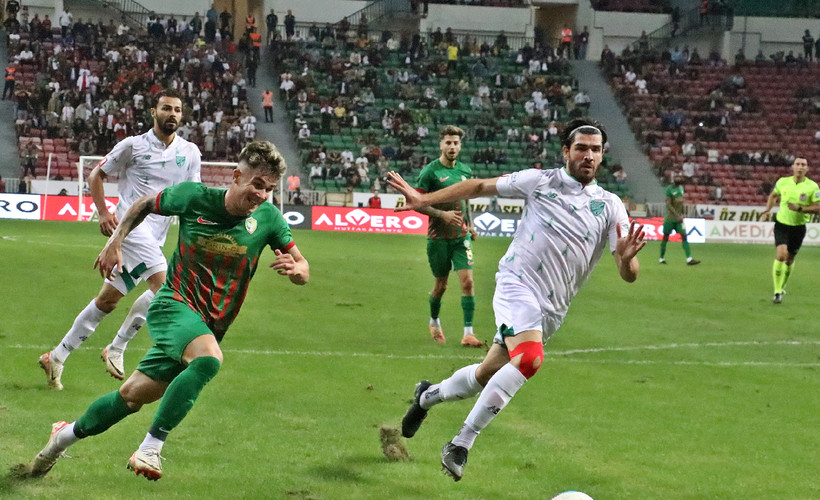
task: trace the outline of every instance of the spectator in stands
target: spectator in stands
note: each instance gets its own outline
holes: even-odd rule
[[[810,31],[806,29],[802,38],[803,45],[804,51],[804,56],[806,60],[810,61],[814,58],[812,52],[813,52],[815,41],[813,37],[811,36]]]
[[[295,17],[292,12],[292,10],[288,9],[287,13],[284,20],[284,24],[286,33],[287,40],[291,40],[295,34],[295,21],[296,23]]]
[[[690,183],[696,174],[697,170],[697,165],[691,158],[687,158],[685,162],[682,165],[682,173],[686,181]]]
[[[368,207],[371,208],[382,208],[381,199],[378,190],[373,189],[375,190],[372,191],[372,195],[368,200]]]
[[[0,193],[5,193],[6,191],[6,185],[4,181],[2,180],[2,176],[0,176]]]
[[[30,174],[32,176],[36,175],[35,169],[39,155],[39,148],[33,141],[29,141],[26,145],[21,154],[23,161],[23,177]]]
[[[573,99],[575,106],[584,110],[588,111],[591,104],[590,96],[583,90],[579,90]]]
[[[638,94],[648,94],[647,83],[645,78],[641,75],[636,78],[634,84]]]
[[[20,2],[17,0],[8,0],[5,7],[6,13],[7,14],[6,19],[14,19],[16,20],[18,12],[20,11]]]

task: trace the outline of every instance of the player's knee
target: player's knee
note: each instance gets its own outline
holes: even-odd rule
[[[189,364],[189,368],[195,371],[208,381],[216,376],[221,366],[221,359],[211,356],[203,356],[194,359]]]
[[[109,313],[113,311],[116,307],[119,301],[120,297],[116,297],[108,295],[98,296],[95,300],[95,306],[101,311],[105,313]]]
[[[528,379],[535,375],[540,368],[544,355],[543,346],[542,342],[531,341],[524,342],[515,347],[509,354],[512,361],[519,357],[517,369]]]
[[[465,278],[461,280],[461,284],[463,295],[472,296],[474,291],[474,282],[472,277],[468,277],[470,278]]]

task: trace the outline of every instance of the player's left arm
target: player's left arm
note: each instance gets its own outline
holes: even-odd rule
[[[288,276],[291,282],[297,285],[305,285],[309,279],[309,264],[296,246],[297,245],[293,245],[284,252],[279,249],[275,249],[276,260],[269,266],[281,275]]]
[[[803,213],[808,213],[815,214],[820,213],[820,190],[816,190],[810,198],[812,204],[805,206],[790,202],[788,204],[788,209]]]
[[[135,202],[130,206],[123,219],[118,225],[95,261],[94,268],[99,267],[100,274],[104,278],[111,279],[114,271],[122,272],[122,259],[121,250],[122,242],[126,236],[144,220],[146,216],[152,213],[160,213],[158,207],[156,194],[150,194],[142,197]]]
[[[633,221],[629,223],[629,228],[626,235],[622,235],[622,223],[616,223],[616,229],[617,239],[613,255],[621,277],[626,282],[633,282],[637,279],[639,272],[639,262],[637,256],[638,253],[646,244],[643,226]]]

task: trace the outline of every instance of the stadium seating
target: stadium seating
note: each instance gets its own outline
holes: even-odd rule
[[[820,151],[814,137],[820,126],[820,121],[811,101],[811,85],[820,75],[820,67],[816,63],[778,67],[770,61],[729,66],[722,62],[683,65],[679,71],[670,70],[670,63],[657,62],[658,54],[648,54],[643,58],[631,56],[630,66],[648,81],[648,94],[641,94],[619,73],[610,75],[610,82],[637,137],[643,141],[648,155],[665,181],[669,180],[672,172],[681,169],[685,160],[680,143],[698,143],[698,153],[691,158],[700,168],[686,186],[686,203],[726,203],[750,205],[763,205],[775,179],[789,174],[792,155],[806,157],[811,165],[820,162]],[[683,117],[679,128],[664,120],[674,110]],[[714,200],[714,188],[717,184],[723,188],[723,200]],[[733,88],[731,82],[736,75],[742,77],[742,84]],[[720,88],[722,95],[711,93]]]

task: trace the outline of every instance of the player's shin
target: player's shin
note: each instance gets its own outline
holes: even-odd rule
[[[88,408],[85,414],[78,419],[74,424],[74,434],[79,438],[100,434],[127,416],[136,412],[127,406],[126,402],[122,398],[118,391],[114,391],[95,400]]]
[[[451,376],[440,383],[431,386],[421,395],[420,402],[422,408],[427,409],[441,402],[459,400],[472,397],[481,392],[482,387],[476,378],[476,370],[481,365],[475,364],[463,367],[455,372]]]
[[[192,360],[188,365],[169,385],[166,390],[149,431],[151,435],[163,441],[169,432],[181,422],[193,406],[202,389],[219,372],[220,362],[216,357],[204,356]]]
[[[462,429],[451,442],[456,445],[470,450],[476,437],[508,403],[518,390],[523,386],[527,379],[517,368],[510,364],[506,364],[491,377],[487,385],[481,393],[476,403],[468,416]]]
[[[129,343],[134,337],[146,321],[146,316],[148,308],[155,295],[151,289],[147,290],[134,302],[116,336],[112,341],[111,346],[112,348],[120,351],[124,351]]]
[[[66,359],[72,351],[81,345],[87,338],[93,334],[96,328],[102,320],[108,313],[99,309],[96,304],[96,299],[93,299],[77,316],[71,328],[66,334],[61,342],[52,352],[53,359],[60,363],[64,363]]]

